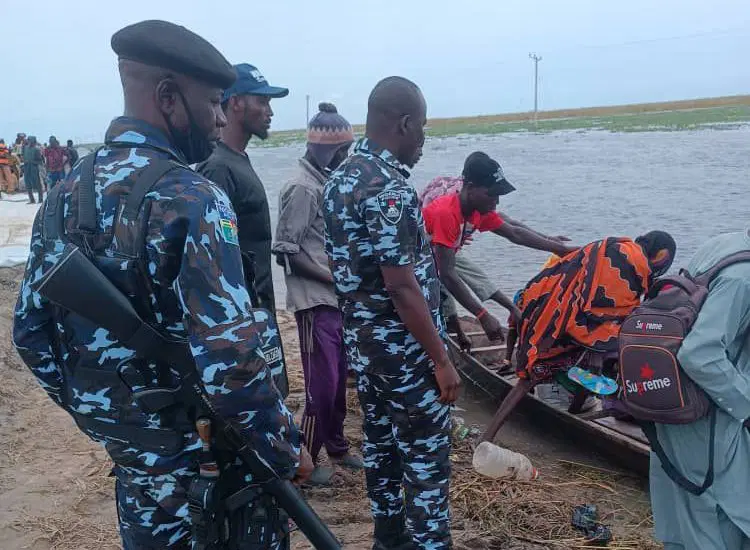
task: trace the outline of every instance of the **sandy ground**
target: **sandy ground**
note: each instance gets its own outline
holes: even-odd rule
[[[0,439],[3,443],[0,455],[0,549],[106,550],[119,548],[113,499],[113,480],[108,474],[111,466],[104,452],[76,430],[71,419],[49,400],[18,357],[11,343],[12,312],[23,268],[0,269],[0,403]],[[527,438],[522,430],[510,427],[504,440],[507,445],[518,444],[540,468],[544,479],[533,483],[488,482],[470,471],[470,446],[465,441],[454,450],[453,462],[454,535],[457,549],[500,549],[583,548],[587,546],[568,525],[573,503],[596,502],[619,539],[614,548],[643,549],[658,548],[650,539],[650,517],[641,482],[616,472],[564,468],[554,447],[542,448],[536,440]],[[348,550],[370,549],[372,528],[362,475],[338,470],[333,488],[305,489],[306,496]],[[287,403],[296,413],[301,415],[304,397],[296,329],[292,315],[281,312],[280,319],[289,365],[292,391]],[[361,419],[353,390],[350,395],[346,432],[356,449],[361,443]],[[300,533],[293,534],[294,549],[312,548]]]

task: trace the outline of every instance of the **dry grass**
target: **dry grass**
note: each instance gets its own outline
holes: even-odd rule
[[[479,475],[471,468],[472,447],[468,442],[457,444],[453,458],[454,472],[451,490],[452,507],[456,516],[464,520],[471,532],[507,540],[512,539],[528,542],[555,550],[597,548],[588,542],[570,524],[573,507],[578,504],[595,503],[600,511],[600,521],[606,524],[615,519],[618,527],[613,527],[615,538],[607,547],[618,550],[648,550],[662,548],[650,538],[651,517],[647,503],[633,507],[633,497],[638,490],[629,485],[625,476],[619,473],[561,460],[555,472],[545,472],[540,479],[529,482],[494,480]]]

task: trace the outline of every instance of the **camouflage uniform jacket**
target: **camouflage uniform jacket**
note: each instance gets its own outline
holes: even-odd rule
[[[253,311],[244,283],[241,257],[236,234],[236,218],[229,199],[220,188],[188,168],[184,160],[159,130],[141,121],[124,117],[114,120],[106,135],[106,144],[97,154],[95,169],[96,212],[99,231],[91,247],[124,271],[120,246],[139,233],[139,224],[143,224],[147,287],[134,290],[151,305],[152,320],[164,333],[188,339],[207,393],[220,414],[235,425],[260,458],[283,476],[291,478],[299,462],[299,433],[273,382],[258,345],[265,330],[265,312]],[[189,422],[185,419],[182,442],[172,453],[158,453],[106,435],[95,427],[114,423],[154,434],[188,415],[180,410],[162,414],[144,414],[118,383],[118,378],[131,390],[157,384],[157,372],[165,372],[126,348],[104,329],[71,314],[55,325],[54,308],[30,286],[57,262],[64,242],[44,238],[44,205],[34,222],[29,260],[15,311],[14,342],[20,354],[51,398],[73,416],[86,434],[103,445],[121,470],[134,476],[148,476],[164,486],[153,488],[155,494],[171,494],[177,481],[196,472],[199,441]],[[156,159],[170,159],[182,165],[170,171],[151,188],[137,219],[123,219],[123,202],[139,173]],[[67,235],[76,230],[80,162],[63,184],[64,228]],[[172,371],[170,380],[159,379],[158,385],[177,386],[177,375]]]
[[[417,374],[433,365],[425,351],[403,324],[385,287],[380,266],[413,266],[415,275],[432,315],[436,327],[443,336],[445,330],[439,307],[439,281],[428,240],[416,191],[405,179],[410,175],[390,152],[379,147],[367,139],[362,139],[356,145],[352,154],[328,179],[324,193],[324,213],[326,229],[326,250],[330,260],[336,288],[344,318],[344,335],[350,367],[356,371],[399,376]]]

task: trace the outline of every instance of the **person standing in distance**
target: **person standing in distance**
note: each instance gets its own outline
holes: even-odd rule
[[[24,180],[29,199],[29,204],[35,204],[33,192],[36,191],[38,195],[38,201],[41,205],[44,199],[44,189],[42,181],[41,170],[44,164],[44,157],[35,136],[29,136],[27,145],[23,149],[23,166]]]
[[[222,90],[232,85],[235,75],[230,64],[210,43],[183,27],[162,21],[145,21],[123,28],[112,36],[124,93],[125,115],[114,120],[105,134],[105,145],[79,163],[53,193],[34,222],[30,256],[15,311],[13,338],[17,351],[51,398],[69,413],[85,434],[104,446],[113,461],[120,532],[125,550],[190,549],[193,542],[187,493],[198,472],[200,444],[190,406],[178,399],[145,410],[134,396],[140,389],[178,388],[181,377],[154,357],[136,355],[106,330],[74,314],[62,312],[33,289],[40,278],[56,266],[66,241],[85,251],[116,286],[127,289],[135,308],[155,329],[170,337],[188,339],[204,390],[218,414],[234,427],[243,441],[282,478],[304,480],[312,470],[311,460],[300,447],[299,432],[272,379],[260,348],[260,335],[269,325],[257,319],[246,290],[232,204],[221,189],[188,167],[205,159],[226,120],[220,106]],[[288,545],[288,522],[269,506],[260,506],[256,497],[240,509],[244,518],[231,517],[237,531],[257,540],[240,540],[240,548],[281,548]],[[238,490],[245,486],[244,470],[237,470],[228,449],[221,449],[221,480]],[[144,192],[138,211],[129,211],[130,198]],[[44,222],[62,216],[61,224]]]
[[[415,189],[407,181],[409,168],[418,163],[425,137],[426,103],[418,86],[403,77],[390,77],[380,81],[369,95],[365,137],[356,144],[353,154],[330,176],[324,191],[326,246],[344,319],[344,336],[350,368],[357,372],[358,395],[364,415],[364,455],[368,494],[374,519],[375,549],[439,549],[451,547],[449,497],[450,459],[450,404],[456,400],[461,381],[447,354],[444,341],[445,327],[440,311],[440,286]]]

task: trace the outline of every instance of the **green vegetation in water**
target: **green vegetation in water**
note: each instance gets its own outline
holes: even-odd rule
[[[548,132],[564,130],[598,130],[622,132],[673,131],[712,128],[717,129],[730,128],[737,124],[750,123],[750,105],[733,105],[727,106],[680,110],[671,110],[598,116],[578,116],[563,118],[540,119],[535,123],[531,120],[504,121],[494,117],[439,119],[428,122],[427,135],[431,137],[448,137],[460,135],[490,135],[515,132]],[[250,147],[275,147],[305,142],[305,130],[273,131],[266,141],[251,140]],[[363,129],[359,127],[354,130],[360,135]]]
[[[472,121],[472,119],[436,121],[430,124],[428,135],[435,137],[445,137],[466,134],[476,134],[489,135],[502,133],[526,131],[545,132],[564,130],[605,130],[617,132],[672,131],[712,128],[730,127],[735,124],[750,122],[750,106],[730,106],[713,108],[673,111],[666,111],[600,116],[543,119],[536,121]]]

